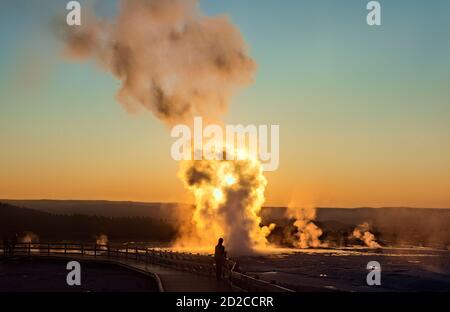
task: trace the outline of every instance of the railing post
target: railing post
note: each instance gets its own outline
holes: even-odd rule
[[[155,263],[175,269],[185,270],[200,275],[214,275],[215,271],[212,258],[198,254],[169,251],[144,247],[130,247],[135,252],[134,258],[138,261],[142,261],[148,263]],[[258,291],[272,289],[283,290],[283,288],[278,286],[275,280],[267,283],[258,276],[248,276],[239,272],[239,265],[228,258],[224,265],[223,272],[223,277],[231,283],[249,291]],[[27,243],[21,243],[16,245],[16,249],[11,251],[12,254],[31,255],[32,249],[36,250],[39,254],[43,255],[45,247],[47,250],[47,254],[51,255],[52,243],[35,243],[29,242]],[[64,255],[70,255],[71,253],[78,254],[79,247],[81,249],[81,255],[84,256],[86,251],[90,252],[89,246],[85,248],[83,243],[77,244],[63,243],[53,244],[54,253],[61,254],[61,248],[64,244]],[[94,256],[97,256],[97,246],[101,246],[99,256],[104,255],[101,251],[105,251],[104,246],[106,246],[107,256],[112,257],[117,256],[118,258],[123,256],[122,246],[118,247],[113,246],[111,251],[111,245],[102,245],[94,244]],[[130,251],[129,245],[126,245],[126,258],[128,259]]]

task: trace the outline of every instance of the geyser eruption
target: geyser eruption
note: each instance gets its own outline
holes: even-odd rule
[[[356,227],[352,233],[352,237],[357,239],[363,241],[367,247],[372,248],[377,248],[381,247],[375,239],[375,235],[373,234],[369,231],[370,227],[369,223],[365,222]]]
[[[179,244],[186,247],[193,246],[211,246],[215,244],[218,238],[223,236],[230,252],[235,255],[252,254],[256,249],[266,247],[268,243],[266,238],[275,225],[261,227],[260,211],[265,200],[264,193],[267,182],[264,176],[260,162],[246,153],[244,157],[240,157],[235,160],[215,160],[187,161],[183,163],[179,174],[186,186],[193,194],[195,198],[195,209],[190,227],[185,227],[186,231],[182,231]]]
[[[299,208],[289,206],[287,212],[288,217],[295,220],[294,225],[298,232],[296,233],[292,243],[297,248],[311,248],[324,247],[327,245],[321,242],[320,237],[323,233],[321,229],[313,222],[316,217],[316,209],[313,207],[309,207],[307,206]]]
[[[65,26],[62,36],[66,44],[64,56],[76,60],[94,59],[98,64],[116,77],[122,83],[116,99],[130,112],[142,107],[151,111],[160,119],[169,124],[190,120],[195,116],[217,118],[226,110],[231,96],[237,87],[247,85],[252,82],[252,75],[256,68],[256,63],[247,55],[245,43],[239,31],[225,15],[210,17],[203,15],[200,11],[197,0],[122,0],[120,4],[118,16],[113,21],[97,18],[87,12],[83,15],[81,26],[73,27]]]
[[[230,98],[238,88],[251,83],[256,64],[248,55],[245,43],[238,29],[232,24],[227,16],[207,17],[200,12],[197,0],[122,0],[117,18],[113,21],[102,19],[86,14],[80,27],[67,27],[62,35],[66,44],[63,56],[76,60],[94,60],[122,83],[116,98],[130,111],[143,107],[153,112],[156,117],[167,124],[192,120],[195,115],[210,119],[219,119],[228,106]],[[195,199],[195,209],[192,219],[181,230],[182,237],[179,242],[185,246],[194,247],[206,246],[209,250],[217,241],[218,237],[224,236],[229,251],[235,254],[249,253],[267,244],[266,237],[273,226],[261,227],[259,213],[264,200],[264,190],[267,183],[258,160],[247,157],[241,160],[231,161],[205,160],[181,163],[180,176],[189,190],[193,192]]]

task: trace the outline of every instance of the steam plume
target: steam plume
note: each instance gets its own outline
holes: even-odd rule
[[[182,233],[182,240],[178,243],[185,246],[193,245],[198,246],[210,246],[216,243],[218,237],[224,236],[227,247],[233,255],[252,254],[258,247],[263,248],[267,246],[266,238],[275,225],[261,227],[260,209],[265,199],[264,193],[267,182],[262,173],[261,163],[249,156],[244,159],[231,161],[193,161],[184,163],[180,172],[180,177],[185,183],[186,187],[192,191],[195,197],[195,209],[189,233]]]
[[[67,27],[62,35],[66,44],[64,55],[70,59],[79,60],[93,59],[102,67],[114,75],[121,83],[116,99],[130,112],[143,107],[153,112],[158,118],[167,123],[178,122],[197,115],[216,117],[227,108],[230,97],[237,88],[251,83],[256,64],[247,54],[245,43],[238,29],[232,24],[227,16],[207,17],[200,12],[197,0],[134,0],[121,2],[118,15],[115,20],[102,20],[86,13],[80,27]]]
[[[100,234],[95,237],[96,241],[96,245],[100,245],[95,247],[99,249],[102,250],[107,250],[108,248],[107,246],[109,242],[108,236],[104,234]]]
[[[108,236],[104,234],[101,234],[96,236],[96,244],[99,245],[108,245],[109,242],[108,237]]]
[[[377,248],[382,247],[376,242],[375,237],[371,232],[369,232],[370,227],[368,223],[364,222],[356,227],[352,233],[352,237],[353,237],[360,240],[364,242],[367,247],[372,248]]]
[[[93,60],[120,80],[121,86],[117,94],[118,101],[131,111],[143,107],[151,111],[164,123],[171,124],[200,116],[210,119],[217,119],[227,108],[231,97],[236,89],[251,83],[256,64],[247,54],[245,43],[239,31],[226,16],[207,17],[200,12],[197,0],[122,0],[117,18],[113,21],[102,20],[88,14],[80,28],[69,27],[62,35],[66,44],[64,55],[73,60]],[[240,161],[199,161],[182,163],[180,176],[187,188],[193,192],[195,199],[195,210],[187,225],[181,228],[182,236],[180,244],[187,246],[205,246],[209,248],[217,242],[218,237],[224,236],[229,251],[240,254],[253,252],[254,247],[267,245],[266,237],[273,226],[261,227],[259,213],[264,200],[265,181],[260,163],[250,158]]]
[[[19,238],[19,242],[22,243],[38,243],[39,241],[39,236],[32,232],[26,232]]]
[[[28,232],[24,232],[19,238],[19,242],[21,243],[28,244],[30,248],[34,248],[38,247],[39,240],[39,236],[33,232],[27,231]],[[31,250],[35,251],[34,249]]]
[[[298,248],[308,248],[312,247],[314,248],[327,246],[319,240],[323,232],[313,221],[314,221],[316,217],[316,208],[306,206],[302,208],[288,207],[287,214],[289,219],[295,219],[294,225],[297,230],[297,232],[293,241],[293,245]]]

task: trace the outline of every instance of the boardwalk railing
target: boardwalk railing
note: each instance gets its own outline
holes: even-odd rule
[[[215,266],[213,256],[182,252],[177,252],[161,249],[132,246],[120,246],[96,244],[52,243],[18,243],[12,248],[6,248],[0,244],[2,255],[27,256],[51,255],[68,256],[95,257],[103,257],[115,259],[128,259],[146,263],[160,265],[171,269],[187,271],[196,274],[210,276],[215,276]],[[245,274],[238,271],[236,263],[231,260],[227,260],[223,271],[225,280],[231,284],[247,291],[278,292],[286,292],[293,291],[280,286]]]

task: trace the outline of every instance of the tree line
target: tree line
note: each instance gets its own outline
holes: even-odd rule
[[[84,241],[92,240],[96,237],[101,234],[107,235],[109,240],[137,241],[149,241],[168,242],[174,239],[176,235],[176,229],[170,224],[165,221],[147,217],[116,217],[116,218],[97,216],[77,215],[57,215],[35,210],[13,206],[8,204],[0,203],[0,234],[5,235],[10,235],[16,233],[33,233],[38,236],[40,241],[59,241],[63,240]]]

